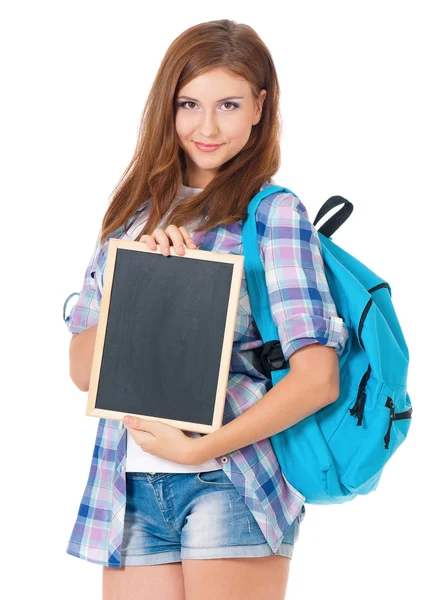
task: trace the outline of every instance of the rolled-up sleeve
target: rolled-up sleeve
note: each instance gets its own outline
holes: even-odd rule
[[[98,323],[100,308],[101,293],[96,280],[96,272],[99,256],[102,250],[100,243],[101,232],[99,232],[96,242],[96,244],[85,272],[83,286],[80,292],[75,292],[69,295],[64,302],[63,311],[63,319],[68,329],[72,333],[80,333]],[[66,316],[66,307],[68,302],[74,295],[78,295],[78,299],[72,308],[68,316]]]
[[[349,335],[349,331],[343,319],[338,316],[335,304],[330,292],[324,269],[324,264],[319,237],[314,225],[310,222],[304,205],[292,195],[276,195],[270,208],[262,244],[262,257],[269,296],[272,316],[277,329],[284,356],[287,360],[297,350],[314,342],[333,347],[340,358],[342,354]]]

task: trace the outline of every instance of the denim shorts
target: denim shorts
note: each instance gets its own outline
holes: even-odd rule
[[[178,562],[184,559],[206,559],[236,557],[260,557],[275,554],[292,558],[294,543],[298,540],[301,517],[305,511],[305,506],[287,531],[277,551],[273,552],[242,496],[223,470],[188,473],[164,473],[126,472],[126,506],[121,554],[121,566],[151,565]]]

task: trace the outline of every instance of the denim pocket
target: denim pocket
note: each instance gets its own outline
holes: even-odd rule
[[[222,469],[209,471],[201,472],[197,473],[197,479],[202,483],[210,485],[225,486],[232,486],[234,485]]]

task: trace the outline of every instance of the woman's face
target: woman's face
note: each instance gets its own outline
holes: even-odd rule
[[[238,153],[248,141],[252,127],[259,122],[263,103],[267,90],[261,90],[258,101],[254,100],[250,84],[244,79],[238,77],[221,68],[215,68],[193,79],[180,90],[176,98],[176,129],[180,145],[185,154],[187,167],[187,179],[184,183],[191,187],[204,188],[214,177],[219,167]],[[207,152],[196,146],[196,142],[220,145],[215,150]]]

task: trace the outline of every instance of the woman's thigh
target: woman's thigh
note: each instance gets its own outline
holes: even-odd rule
[[[103,600],[185,600],[185,596],[182,566],[181,562],[177,563],[136,566],[126,566],[119,568],[103,567]]]
[[[206,560],[186,559],[182,561],[185,593],[185,600],[214,600],[218,598],[222,600],[284,600],[286,592],[291,559],[287,557],[276,555],[248,558],[231,558]]]

